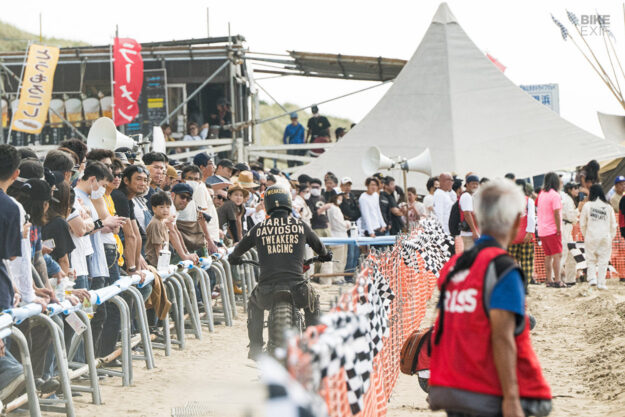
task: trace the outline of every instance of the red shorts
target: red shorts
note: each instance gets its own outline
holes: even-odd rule
[[[545,256],[550,256],[562,253],[562,239],[561,235],[555,234],[541,237],[540,238]]]

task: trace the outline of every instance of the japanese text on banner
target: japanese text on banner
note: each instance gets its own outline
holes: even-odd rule
[[[59,56],[59,48],[33,44],[29,48],[26,66],[17,109],[13,116],[12,129],[18,131],[33,134],[39,134],[45,123],[51,98],[53,87],[53,80],[55,71]]]
[[[139,114],[139,97],[141,93],[143,81],[143,63],[141,55],[141,46],[136,40],[128,38],[116,38],[114,44],[113,52],[114,60],[114,121],[116,126],[124,125],[132,121]]]

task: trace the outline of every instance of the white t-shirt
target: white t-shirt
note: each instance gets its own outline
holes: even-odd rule
[[[70,234],[76,248],[70,253],[70,260],[72,268],[75,270],[77,276],[88,276],[89,274],[86,258],[88,255],[92,255],[94,251],[90,239],[88,235],[78,237],[72,233],[70,227]],[[86,212],[86,211],[77,199],[76,199],[73,206],[75,209],[67,218],[68,222]]]
[[[432,194],[429,194],[425,196],[423,200],[423,203],[426,209],[428,215],[432,213],[433,212],[434,198]]]
[[[349,229],[350,222],[346,221],[339,207],[333,204],[332,204],[326,213],[329,220],[329,225],[332,237],[342,237],[347,238],[348,236],[347,232]]]
[[[384,219],[381,212],[378,193],[374,193],[370,195],[365,192],[360,195],[359,200],[360,209],[361,211],[360,226],[363,231],[367,230],[370,236],[374,236],[376,230],[386,226]]]
[[[438,188],[433,195],[433,203],[434,213],[436,217],[439,221],[445,233],[450,234],[449,225],[449,220],[451,209],[453,205],[454,201],[452,201],[450,194]]]
[[[7,269],[14,284],[20,293],[24,302],[29,303],[33,301],[35,297],[33,286],[33,282],[31,264],[31,247],[29,237],[25,238],[21,237],[20,241],[21,249],[21,255],[12,260],[7,260],[8,267]],[[20,225],[24,225],[26,212],[22,205],[12,197],[10,197],[17,206],[20,214]],[[20,226],[20,234],[24,228]]]
[[[473,212],[474,211],[473,206],[473,197],[470,193],[466,192],[461,195],[459,202],[459,206],[460,210],[464,212],[465,211]],[[461,231],[460,235],[463,236],[472,236],[472,232],[471,231],[465,232],[466,231]],[[466,220],[466,215],[465,218]]]

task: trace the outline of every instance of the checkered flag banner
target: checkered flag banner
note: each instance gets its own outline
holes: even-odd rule
[[[587,269],[587,265],[585,255],[585,246],[584,242],[574,242],[570,243],[567,243],[567,246],[576,263],[576,270],[583,270]]]
[[[261,379],[268,389],[268,397],[266,403],[266,416],[294,417],[328,417],[326,404],[318,394],[306,390],[294,379],[289,374],[281,365],[272,358],[268,356],[262,356],[259,363],[261,374]]]
[[[326,402],[329,416],[354,416],[381,417],[385,415],[389,399],[399,373],[399,352],[406,337],[418,328],[425,313],[427,299],[431,297],[439,271],[451,255],[455,243],[435,219],[424,219],[407,235],[398,236],[397,242],[390,250],[370,252],[352,289],[343,294],[336,307],[321,317],[319,325],[308,328],[300,338],[294,339],[289,343],[287,365],[290,371],[306,389],[318,393]]]
[[[576,263],[576,270],[585,270],[588,268],[585,253],[585,242],[574,242],[572,243],[567,243],[567,246]],[[614,267],[611,261],[608,266],[608,271],[612,273],[617,273],[617,271]]]

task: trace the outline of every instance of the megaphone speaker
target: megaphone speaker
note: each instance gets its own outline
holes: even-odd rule
[[[122,147],[127,147],[133,149],[135,146],[135,141],[131,138],[118,131],[115,126],[113,120],[107,117],[101,117],[95,121],[89,131],[88,136],[87,145],[89,149],[106,149],[114,151],[116,149]]]
[[[431,176],[432,168],[431,156],[429,148],[426,148],[421,154],[417,156],[402,163],[401,167],[403,170],[410,171],[419,172]]]
[[[391,169],[395,166],[395,162],[390,158],[381,153],[378,147],[373,146],[368,149],[364,156],[362,160],[362,169],[367,175],[371,175],[378,171],[382,170]]]

